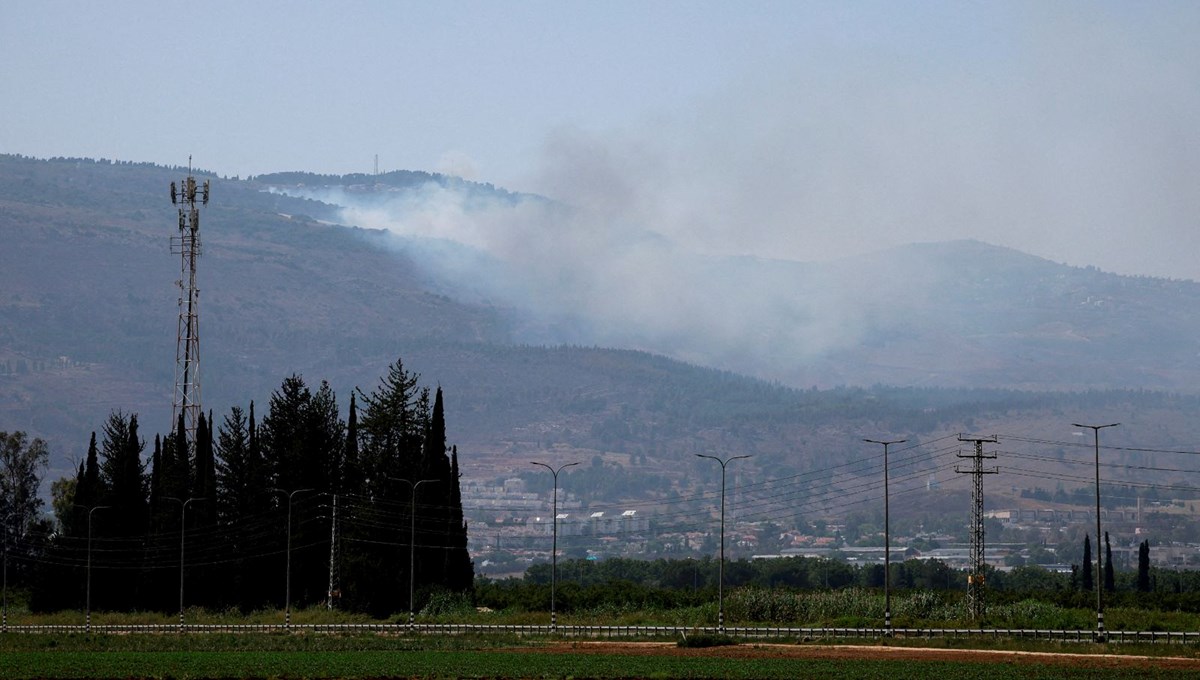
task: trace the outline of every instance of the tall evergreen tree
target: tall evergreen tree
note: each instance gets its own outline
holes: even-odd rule
[[[419,375],[406,370],[400,358],[388,368],[387,374],[381,378],[379,386],[369,395],[359,391],[358,395],[364,410],[358,424],[360,436],[360,457],[373,494],[385,494],[390,486],[386,480],[386,476],[399,477],[419,472],[423,441],[428,424],[428,420],[422,420],[422,404],[428,405],[428,388],[419,388]]]
[[[260,529],[272,500],[268,493],[265,465],[258,455],[252,417],[248,419],[240,407],[234,406],[226,417],[218,435],[216,469],[217,490],[215,506],[226,543],[225,552],[233,558],[223,571],[224,595],[220,600],[223,604],[240,606],[244,611],[259,607],[265,602],[266,582],[265,566],[275,561],[252,558],[256,545],[255,532]]]
[[[317,476],[312,481],[313,487],[322,492],[332,493],[341,488],[344,462],[345,424],[341,419],[335,395],[327,381],[322,381],[321,385],[313,395],[307,409],[306,426],[310,454],[316,459]]]
[[[105,524],[110,535],[128,537],[144,535],[147,526],[148,514],[147,483],[144,466],[141,456],[145,443],[139,438],[137,414],[126,415],[118,411],[111,415],[104,429],[104,438],[101,448],[102,461],[100,465],[100,471],[106,493],[104,503],[110,507]]]
[[[1110,593],[1115,591],[1115,575],[1112,560],[1112,551],[1108,532],[1106,531],[1104,535],[1105,543],[1104,579],[1104,587],[1105,591]]]
[[[155,434],[154,447],[151,460],[150,483],[149,501],[151,518],[158,517],[160,510],[162,491],[161,487],[162,483],[161,477],[162,471],[162,454],[161,435]],[[154,521],[152,518],[152,529],[154,525]]]
[[[68,533],[74,536],[84,536],[86,532],[86,519],[85,515],[89,508],[99,505],[102,498],[106,495],[106,491],[103,487],[100,473],[96,433],[92,431],[85,461],[81,464],[73,502],[76,507],[72,513],[73,518]]]
[[[359,466],[364,484],[359,496],[347,510],[349,515],[346,536],[355,549],[345,555],[343,574],[343,604],[380,615],[407,608],[410,577],[408,553],[416,544],[411,529],[412,486],[394,480],[403,479],[414,484],[422,479],[424,441],[430,425],[429,390],[419,386],[419,376],[405,369],[402,360],[396,359],[372,393],[357,392],[363,409],[357,424],[359,436]],[[428,492],[437,493],[432,484],[419,487],[418,499]],[[390,532],[381,527],[395,527]]]
[[[190,497],[196,499],[188,507],[186,515],[187,531],[186,537],[190,540],[199,537],[213,536],[211,530],[216,524],[216,478],[212,416],[211,410],[207,416],[202,411],[198,419],[195,444],[193,484]],[[187,570],[189,585],[186,591],[191,594],[190,602],[210,606],[215,604],[215,584],[211,576],[214,570],[205,565],[197,565]]]
[[[449,501],[451,512],[451,534],[449,538],[446,571],[448,588],[461,592],[473,590],[474,580],[474,571],[468,548],[468,527],[463,515],[460,482],[461,474],[459,470],[457,450],[456,446],[452,448],[451,469],[451,492]]]
[[[345,427],[340,420],[334,394],[324,381],[314,395],[299,375],[292,375],[273,393],[268,414],[263,420],[260,435],[264,458],[268,466],[272,486],[281,491],[277,498],[283,521],[287,521],[288,499],[290,495],[293,520],[291,530],[293,550],[291,554],[292,594],[297,605],[311,604],[325,599],[328,573],[328,529],[306,519],[319,509],[324,495],[336,488]],[[289,528],[285,525],[279,530],[286,537]]]
[[[1145,593],[1150,591],[1150,573],[1149,542],[1148,539],[1140,543],[1138,553],[1137,584],[1137,591]]]
[[[97,565],[93,564],[93,605],[100,609],[111,608],[123,609],[141,607],[145,593],[142,576],[137,569],[145,557],[141,540],[149,528],[148,484],[141,455],[145,444],[139,437],[137,415],[114,411],[104,427],[104,436],[100,449],[101,454],[100,473],[106,494],[101,503],[108,508],[95,517],[95,534],[108,539],[121,539],[110,544],[105,551],[107,565],[111,570],[96,574]]]
[[[365,479],[359,454],[356,395],[352,390],[348,411],[345,441],[343,449],[343,460],[341,482],[338,490],[342,493],[362,493]]]
[[[1095,588],[1093,576],[1092,555],[1090,537],[1085,535],[1083,550],[1083,562],[1081,567],[1082,587],[1083,591],[1090,591]]]

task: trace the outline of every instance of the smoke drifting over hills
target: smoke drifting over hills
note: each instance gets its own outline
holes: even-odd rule
[[[428,184],[419,189],[363,193],[340,188],[290,189],[286,191],[341,206],[345,223],[384,230],[397,237],[389,245],[411,252],[448,294],[511,308],[521,320],[517,340],[534,343],[570,343],[643,349],[699,363],[767,377],[861,341],[868,328],[897,321],[913,301],[926,298],[930,274],[896,263],[891,273],[881,270],[884,262],[874,262],[872,277],[838,264],[818,266],[749,257],[725,257],[699,253],[668,235],[642,227],[623,211],[608,209],[620,203],[586,198],[575,208],[536,197],[487,197],[465,189]],[[875,282],[894,274],[897,284],[880,290]],[[619,177],[612,176],[609,191],[620,192]]]

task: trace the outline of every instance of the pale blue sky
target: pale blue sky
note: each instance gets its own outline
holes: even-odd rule
[[[536,191],[640,221],[704,250],[821,259],[912,241],[974,237],[1058,260],[1127,272],[1200,278],[1200,132],[1200,3],[1190,2],[323,2],[70,2],[5,0],[0,12],[0,152],[38,156],[87,156],[180,165],[192,154],[198,166],[231,176],[286,170],[369,173],[376,153],[382,169],[442,170],[518,190]]]

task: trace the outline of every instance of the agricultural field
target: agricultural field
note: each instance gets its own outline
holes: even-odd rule
[[[929,678],[1087,678],[1102,673],[1105,678],[1182,678],[1200,675],[1200,662],[1195,650],[1178,647],[1122,646],[1117,655],[1103,645],[1024,645],[1018,650],[911,647],[899,645],[740,644],[685,648],[673,642],[571,642],[522,639],[511,635],[438,637],[392,635],[253,634],[123,635],[31,634],[0,634],[0,677],[9,680],[31,680],[37,678],[549,678]]]

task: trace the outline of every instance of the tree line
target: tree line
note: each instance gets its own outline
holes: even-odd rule
[[[236,405],[216,425],[211,411],[199,417],[193,443],[188,441],[182,413],[172,432],[154,437],[149,457],[136,414],[112,413],[97,439],[95,432],[75,476],[53,484],[53,502],[59,530],[44,543],[30,604],[37,611],[89,607],[106,610],[173,610],[181,605],[241,609],[324,604],[380,616],[409,609],[410,582],[425,599],[434,591],[468,592],[473,586],[473,567],[467,549],[467,527],[462,514],[457,449],[447,445],[442,389],[432,392],[397,359],[372,392],[352,391],[346,420],[341,418],[336,395],[326,382],[311,390],[300,375],[290,375],[272,395],[260,421],[252,401],[247,412]]]

